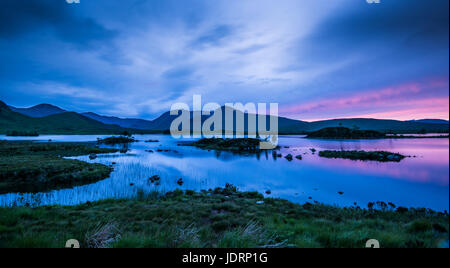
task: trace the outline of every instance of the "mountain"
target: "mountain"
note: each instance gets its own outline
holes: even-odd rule
[[[385,133],[418,133],[422,132],[433,133],[449,133],[449,126],[448,122],[444,121],[445,123],[434,124],[418,122],[376,119],[341,119],[325,120],[312,122],[308,122],[281,117],[278,117],[278,130],[280,134],[303,134],[329,127],[344,127],[352,129],[369,130],[373,130]],[[178,116],[171,116],[169,112],[166,112],[152,122],[152,130],[161,130],[166,131],[170,129],[171,122]],[[245,129],[247,129],[248,113],[244,113]],[[202,116],[202,123],[209,117],[207,116]],[[269,126],[270,119],[267,118],[266,126]],[[191,111],[191,130],[192,128],[192,121],[193,115]],[[234,118],[236,118],[237,110],[234,113]],[[222,119],[224,123],[224,115]]]
[[[444,120],[440,119],[421,119],[419,120],[411,120],[410,122],[426,123],[431,124],[449,124],[449,121]]]
[[[21,132],[36,132],[40,134],[120,134],[126,131],[132,132],[133,130],[120,127],[116,125],[107,125],[73,112],[66,112],[38,118],[27,116],[12,110],[4,103],[0,101],[0,133],[4,134],[8,132],[16,131]]]
[[[95,113],[89,112],[85,113],[82,113],[83,116],[90,118],[97,121],[105,124],[116,125],[123,127],[128,128],[134,129],[149,130],[153,129],[153,125],[152,121],[145,120],[141,119],[135,119],[121,118],[109,116],[105,116],[99,115]]]
[[[12,131],[17,130],[36,131],[41,134],[49,133],[54,134],[63,134],[67,133],[78,134],[88,134],[119,133],[123,131],[149,133],[160,132],[169,132],[172,121],[179,116],[170,116],[170,112],[166,112],[154,120],[133,119],[104,116],[93,113],[87,113],[79,114],[65,111],[55,106],[47,104],[38,105],[33,107],[24,109],[20,108],[12,108],[0,101],[0,133],[4,133],[5,130]],[[413,121],[406,121],[375,119],[366,119],[362,118],[325,120],[312,122],[307,122],[278,116],[279,134],[304,134],[329,127],[342,127],[359,130],[373,130],[385,133],[396,133],[400,134],[415,133],[449,133],[449,122],[444,120],[432,119],[428,119]],[[248,131],[248,113],[244,113],[244,129]],[[25,109],[32,117],[13,111],[18,109],[24,113]],[[193,112],[190,112],[190,121],[191,129],[193,129]],[[42,115],[46,112],[53,112],[53,114],[43,117],[37,117],[38,114]],[[223,113],[222,120],[222,128],[225,129],[225,113]],[[237,114],[243,112],[235,110],[233,114],[234,120]],[[202,116],[202,123],[210,117],[208,116]],[[271,119],[267,118],[266,124],[269,128]]]
[[[18,108],[11,106],[9,106],[10,109],[15,112],[31,117],[36,117],[36,118],[49,116],[51,115],[63,113],[67,111],[60,108],[56,106],[49,104],[40,104],[35,106],[27,108]]]

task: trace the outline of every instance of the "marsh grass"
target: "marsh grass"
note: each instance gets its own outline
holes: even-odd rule
[[[201,192],[184,191],[178,190],[165,194],[143,194],[141,198],[125,200],[108,200],[67,207],[55,206],[31,208],[22,207],[12,208],[0,208],[0,247],[64,247],[66,240],[74,238],[84,242],[82,246],[100,245],[100,247],[131,248],[202,248],[217,247],[232,248],[283,247],[302,247],[363,248],[367,239],[378,239],[383,247],[395,248],[404,247],[437,247],[443,240],[448,241],[449,215],[422,209],[407,209],[400,212],[390,209],[383,210],[352,208],[342,208],[320,204],[296,204],[280,199],[265,198],[259,193],[247,193],[235,191],[232,187]],[[256,203],[264,200],[263,204]]]
[[[104,165],[63,158],[63,157],[116,152],[118,150],[98,148],[90,143],[39,143],[15,141],[0,141],[0,194],[12,192],[30,193],[43,192],[55,189],[68,188],[95,182],[108,177],[111,171],[110,167]]]

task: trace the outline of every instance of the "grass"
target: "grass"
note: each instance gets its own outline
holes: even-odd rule
[[[0,141],[0,194],[12,192],[43,192],[55,189],[67,188],[95,182],[108,177],[111,171],[110,167],[103,165],[62,158],[64,157],[114,152],[117,150],[97,148],[92,144],[86,143],[39,143],[16,141]]]
[[[187,144],[190,146],[194,146],[202,149],[211,150],[225,151],[238,152],[259,152],[260,141],[259,139],[249,138],[224,139],[222,138],[204,138],[197,141]]]
[[[124,144],[136,142],[137,141],[133,138],[125,136],[112,136],[114,137],[110,137],[103,139],[99,139],[97,140],[97,144],[115,145],[120,144]]]
[[[406,156],[396,153],[387,152],[383,151],[369,151],[371,152],[363,151],[344,151],[346,150],[338,151],[327,150],[319,152],[319,157],[332,158],[338,158],[354,160],[370,161],[389,162],[399,162],[405,158]]]
[[[32,208],[19,207],[11,208],[0,208],[0,247],[64,247],[67,239],[78,239],[83,247],[148,248],[269,248],[273,247],[344,248],[363,248],[368,239],[378,239],[382,247],[396,248],[413,247],[438,247],[441,241],[448,241],[449,215],[424,209],[380,210],[353,208],[341,208],[319,204],[315,205],[311,204],[299,205],[280,199],[264,198],[261,194],[237,192],[232,186],[227,188],[198,192],[177,190],[166,194],[153,194],[132,200],[108,200],[67,207],[55,206]],[[264,200],[263,204],[256,203]]]

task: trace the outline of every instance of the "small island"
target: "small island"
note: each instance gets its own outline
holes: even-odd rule
[[[354,160],[370,161],[389,162],[399,162],[407,157],[398,153],[394,153],[382,151],[373,151],[369,152],[365,151],[335,151],[328,150],[319,152],[319,157],[330,158],[338,158]]]
[[[332,139],[377,139],[386,138],[386,135],[380,132],[371,130],[367,130],[351,129],[343,127],[327,127],[329,128],[324,128],[317,131],[311,132],[308,134],[306,138],[311,138]]]
[[[119,137],[112,136],[114,137],[110,137],[103,139],[97,139],[97,144],[113,145],[122,144],[126,144],[136,142],[138,141],[133,138],[124,136],[117,136]]]
[[[233,139],[211,138],[204,138],[197,141],[185,145],[188,146],[194,146],[198,148],[209,150],[225,151],[229,151],[239,153],[255,153],[261,150],[259,146],[261,140],[253,138],[239,138]]]

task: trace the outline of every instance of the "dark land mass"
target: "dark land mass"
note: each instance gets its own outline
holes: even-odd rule
[[[239,153],[260,152],[259,144],[260,146],[260,139],[246,138],[226,139],[218,138],[205,138],[185,145],[190,146],[194,146],[199,148],[208,150],[227,151],[235,152]]]
[[[95,182],[107,178],[111,172],[111,168],[105,165],[88,163],[76,160],[61,158],[64,157],[116,152],[118,150],[96,148],[94,143],[41,143],[10,141],[0,141],[0,194],[15,192],[44,192],[57,189],[69,188]]]
[[[365,151],[335,151],[327,150],[325,151],[320,151],[319,154],[320,157],[331,158],[337,158],[355,160],[369,161],[390,162],[399,162],[405,158],[406,156],[396,153],[387,152],[383,151],[373,151],[369,152]]]
[[[376,139],[385,138],[386,135],[377,131],[369,130],[359,130],[351,129],[343,127],[331,127],[327,128],[312,132],[307,135],[307,138],[335,139]]]
[[[238,192],[231,187],[200,192],[178,190],[163,195],[155,193],[148,194],[140,193],[135,199],[125,200],[107,200],[75,206],[53,206],[33,208],[22,207],[0,208],[0,247],[15,248],[63,248],[68,239],[77,239],[83,248],[96,247],[131,248],[278,248],[289,247],[312,248],[364,248],[367,241],[375,237],[383,248],[433,248],[442,246],[442,241],[448,241],[449,215],[424,209],[411,209],[386,205],[381,209],[342,208],[319,204],[296,204],[280,199],[265,198],[261,194],[252,192]]]
[[[103,139],[99,139],[97,140],[97,144],[115,145],[120,144],[126,144],[136,142],[138,141],[134,139],[135,138],[124,136],[119,136],[115,137],[110,137]]]
[[[7,132],[6,136],[15,137],[37,137],[40,135],[36,132],[19,131],[11,131]]]

